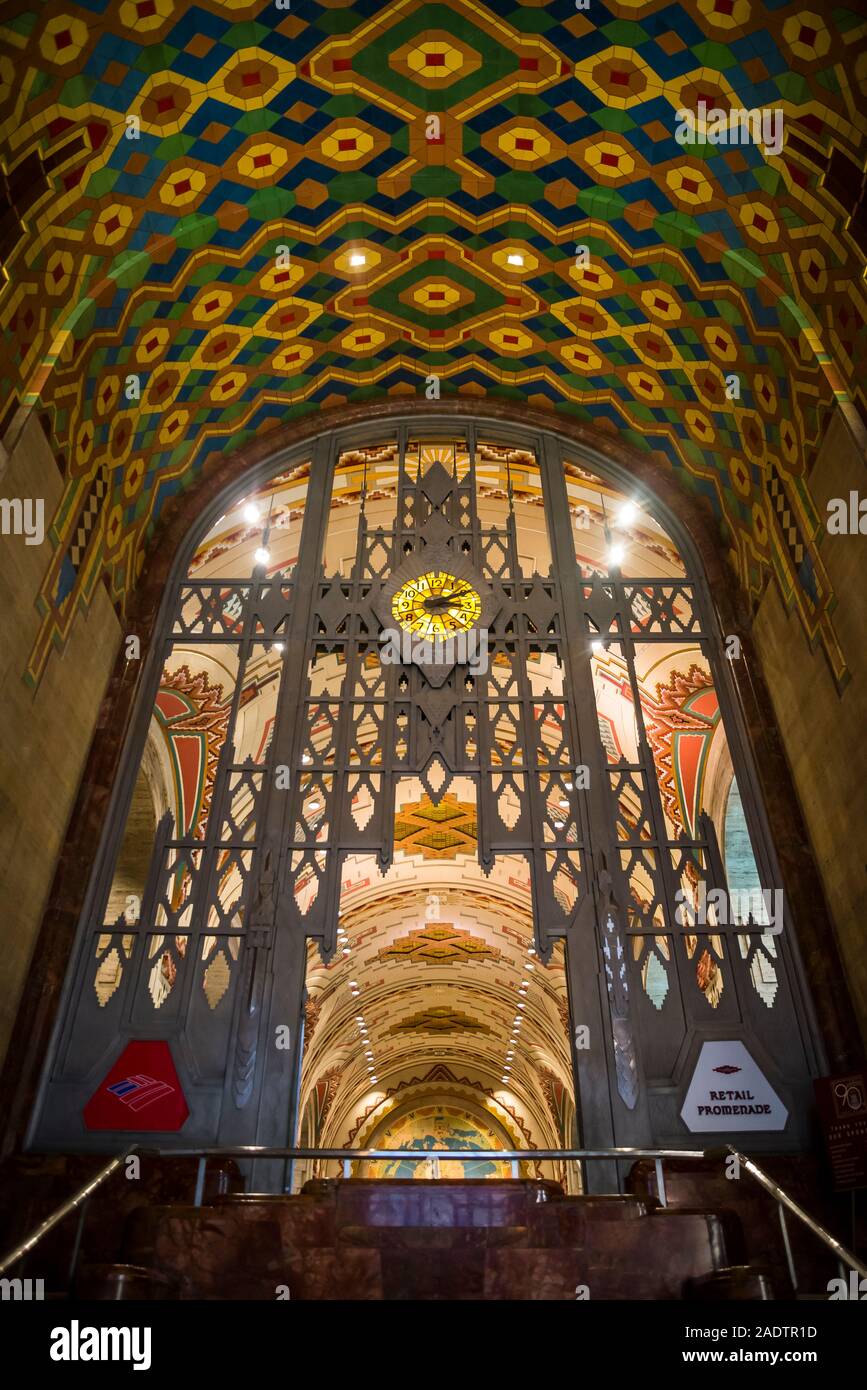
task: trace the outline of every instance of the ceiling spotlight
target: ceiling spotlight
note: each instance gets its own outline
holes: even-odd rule
[[[355,980],[349,982],[350,988],[357,988],[357,981],[353,981]]]
[[[257,565],[267,565],[270,559],[270,551],[265,547],[258,547],[254,554],[254,558]]]
[[[345,957],[346,956],[350,954],[350,950],[348,947],[344,948],[342,953]]]
[[[260,518],[260,508],[254,503],[250,503],[245,506],[243,510],[243,518],[250,524],[255,524]]]
[[[524,980],[523,979],[521,983],[522,987],[528,987],[530,981]]]
[[[507,257],[507,264],[523,268],[524,262],[524,258],[522,254],[518,253],[510,253]]]
[[[519,1010],[521,1010],[525,1009],[526,1005],[522,1002],[517,1006]]]
[[[529,962],[528,962],[526,967],[528,971],[532,971],[535,967],[533,963]]]
[[[309,803],[309,809],[313,811],[320,809],[320,804],[318,800],[314,800]]]
[[[638,509],[633,501],[626,501],[617,513],[616,521],[618,525],[625,526],[631,524],[636,518],[638,514]]]
[[[603,651],[603,643],[597,639],[591,640],[591,651],[596,654],[597,654]]]
[[[302,754],[302,764],[309,765],[312,761],[312,757],[307,753]]]
[[[378,1078],[374,1075],[370,1077],[371,1082],[375,1084],[378,1082]]]
[[[621,564],[625,556],[625,547],[619,544],[615,544],[609,548],[607,558],[609,565],[618,566]]]
[[[535,947],[531,945],[528,949],[528,954],[533,956],[536,952]]]
[[[564,822],[561,820],[559,820],[554,822],[554,828],[559,830],[564,828]]]
[[[284,643],[280,642],[275,642],[277,643],[272,644],[272,650],[278,653],[282,653],[284,649]]]
[[[501,1079],[501,1083],[506,1084],[508,1081],[508,1077],[504,1075]]]
[[[363,266],[366,262],[366,258],[364,252],[352,252],[349,257],[349,264],[351,267],[356,268]]]

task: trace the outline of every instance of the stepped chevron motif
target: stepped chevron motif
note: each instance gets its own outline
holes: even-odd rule
[[[65,492],[52,524],[53,553],[40,598],[44,622],[29,665],[34,681],[103,576],[122,605],[143,569],[144,550],[169,499],[192,484],[207,460],[308,412],[423,391],[435,373],[444,396],[501,397],[548,407],[659,455],[687,486],[710,499],[744,589],[758,596],[772,572],[842,682],[846,668],[828,616],[835,601],[814,544],[822,526],[805,479],[835,398],[854,420],[864,416],[864,213],[860,190],[865,125],[854,78],[865,27],[856,7],[724,0],[596,0],[583,12],[569,0],[546,3],[299,0],[287,9],[266,0],[11,0],[0,22],[0,108],[3,281],[0,291],[3,399],[46,415],[59,450]],[[704,101],[708,109],[781,109],[786,133],[779,155],[750,144],[678,143],[676,114]],[[725,394],[731,373],[741,382],[737,403]],[[128,378],[138,377],[141,398],[127,399]],[[364,268],[352,266],[350,246],[364,249]]]

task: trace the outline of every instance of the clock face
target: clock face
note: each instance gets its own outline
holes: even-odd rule
[[[457,578],[447,571],[437,569],[408,580],[395,593],[391,602],[392,615],[402,628],[425,639],[443,638],[472,628],[480,619],[482,608],[481,594],[465,579]]]

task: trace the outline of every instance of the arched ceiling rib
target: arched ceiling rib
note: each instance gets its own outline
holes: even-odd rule
[[[585,13],[566,0],[537,3],[309,3],[285,11],[266,0],[8,0],[0,27],[1,194],[5,195],[2,375],[11,406],[37,407],[48,421],[67,486],[55,524],[61,555],[43,594],[46,626],[34,675],[104,571],[120,601],[136,582],[154,522],[172,493],[195,480],[208,456],[237,446],[299,413],[389,395],[421,395],[432,372],[446,393],[504,396],[563,411],[662,459],[714,503],[745,586],[760,591],[771,564],[789,564],[777,513],[787,488],[807,556],[791,569],[801,618],[816,631],[832,598],[811,570],[817,521],[804,480],[835,396],[848,411],[863,410],[864,208],[859,203],[865,120],[855,78],[865,30],[853,7],[762,6],[747,0],[599,0]],[[676,111],[708,104],[783,111],[782,150],[676,142]],[[726,397],[726,376],[738,376],[740,400]],[[575,245],[588,247],[589,265],[576,266]]]

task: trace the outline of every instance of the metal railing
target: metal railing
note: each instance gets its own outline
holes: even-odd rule
[[[194,1157],[198,1159],[194,1205],[202,1206],[208,1158],[222,1158],[340,1161],[344,1180],[351,1178],[352,1164],[398,1158],[403,1162],[455,1161],[468,1162],[510,1162],[515,1177],[521,1162],[633,1161],[646,1158],[654,1161],[659,1204],[667,1206],[663,1164],[666,1159],[720,1159],[721,1152],[733,1156],[744,1169],[777,1203],[785,1254],[794,1292],[798,1293],[798,1280],[786,1217],[787,1209],[834,1255],[841,1273],[847,1268],[867,1278],[867,1266],[787,1194],[766,1172],[731,1145],[722,1150],[648,1149],[644,1148],[414,1151],[402,1149],[324,1149],[259,1146],[253,1145],[179,1149],[154,1149],[134,1144],[112,1159],[96,1175],[0,1260],[0,1276],[36,1247],[43,1237],[76,1209],[80,1215],[69,1278],[74,1274],[81,1240],[84,1212],[89,1199],[131,1155],[162,1158]]]

